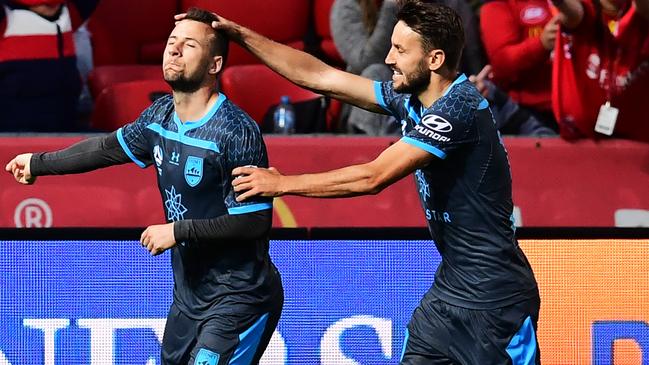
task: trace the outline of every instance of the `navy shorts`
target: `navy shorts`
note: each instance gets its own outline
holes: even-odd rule
[[[181,312],[176,305],[172,303],[166,323],[162,345],[161,359],[163,365],[215,365],[238,364],[253,365],[258,363],[266,348],[278,323],[281,313],[281,305],[276,309],[270,312],[261,314],[247,314],[234,312],[224,315],[220,315],[201,320],[191,319]]]
[[[483,365],[540,365],[540,351],[536,335],[540,304],[538,297],[501,308],[486,310],[474,310],[451,305],[428,293],[416,309],[408,326],[400,365],[436,365],[440,364]]]

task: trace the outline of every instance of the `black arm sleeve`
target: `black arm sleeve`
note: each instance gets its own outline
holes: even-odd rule
[[[272,224],[272,209],[268,209],[244,214],[232,215],[224,215],[211,219],[202,219],[182,220],[174,222],[174,235],[177,242],[186,242],[190,244],[198,241],[208,243],[215,243],[221,240],[248,240],[262,238],[266,236],[269,232]]]
[[[69,174],[86,172],[100,168],[114,165],[126,163],[131,161],[119,144],[116,132],[103,136],[90,138],[79,142],[65,149],[53,152],[33,153],[30,164],[30,171],[33,176]]]

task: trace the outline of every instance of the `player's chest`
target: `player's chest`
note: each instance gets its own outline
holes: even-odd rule
[[[151,153],[158,177],[159,181],[162,185],[172,184],[189,188],[198,188],[206,182],[217,180],[223,175],[224,171],[223,155],[216,145],[211,142],[182,141],[182,142],[161,138],[153,143]]]

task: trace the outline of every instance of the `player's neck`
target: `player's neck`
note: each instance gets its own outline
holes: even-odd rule
[[[455,71],[449,72],[432,73],[430,82],[427,88],[418,94],[417,96],[422,105],[426,108],[429,108],[436,101],[443,96],[447,88],[452,84],[455,79],[457,75]]]
[[[183,122],[200,120],[201,118],[207,114],[218,98],[219,94],[213,87],[203,87],[191,93],[186,93],[174,91],[173,95],[174,103],[174,107],[179,119]]]

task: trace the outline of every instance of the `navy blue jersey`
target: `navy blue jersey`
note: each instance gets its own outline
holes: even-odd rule
[[[513,219],[512,186],[510,169],[506,152],[486,101],[464,75],[460,75],[447,89],[443,96],[429,108],[425,108],[415,96],[395,92],[392,82],[375,82],[375,91],[378,104],[402,122],[403,141],[437,156],[429,165],[415,172],[416,184],[428,226],[442,259],[431,291],[441,299],[451,304],[471,309],[491,309],[506,306],[534,296],[537,292],[536,282],[530,266],[516,239]]]
[[[225,214],[242,214],[272,208],[272,198],[255,197],[244,202],[237,202],[233,191],[231,171],[238,166],[252,165],[268,167],[267,151],[257,124],[221,93],[211,110],[199,121],[181,122],[174,110],[173,98],[169,95],[159,99],[141,114],[136,121],[119,129],[117,133],[118,140],[127,155],[140,167],[155,165],[160,193],[167,222],[189,219],[203,219],[219,217]],[[217,312],[225,304],[240,305],[254,311],[264,311],[271,302],[270,298],[280,290],[278,276],[268,254],[268,238],[256,241],[210,242],[179,242],[171,251],[174,279],[174,300],[180,309],[190,317],[204,318]]]

